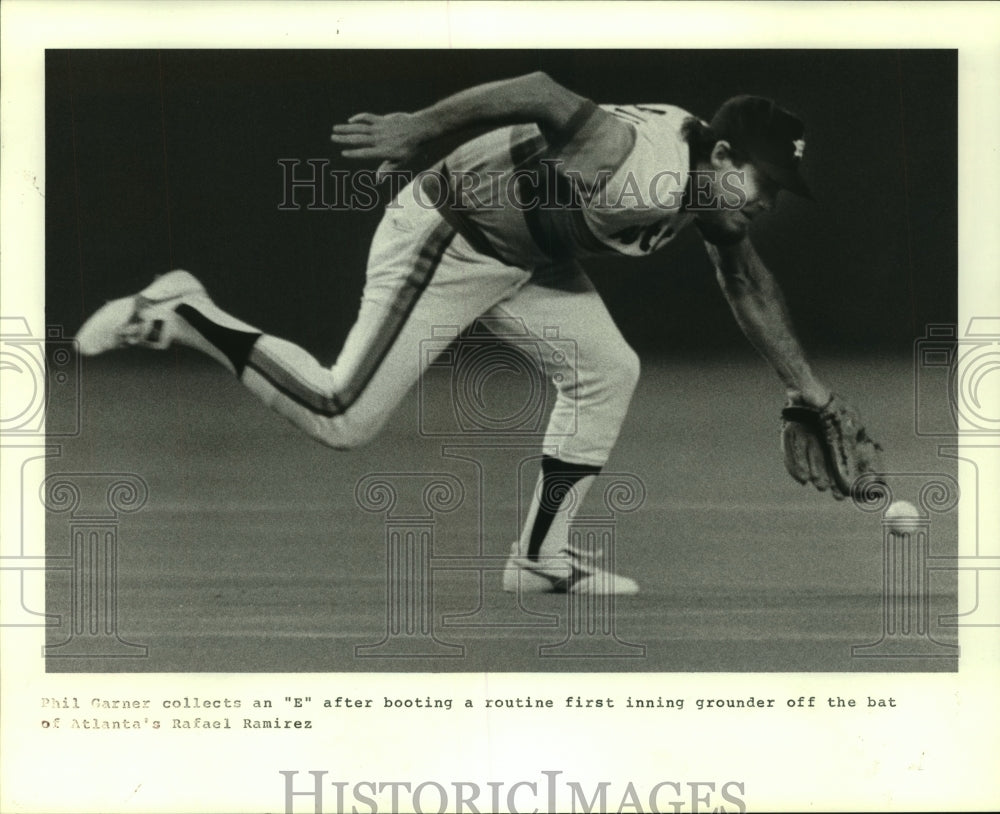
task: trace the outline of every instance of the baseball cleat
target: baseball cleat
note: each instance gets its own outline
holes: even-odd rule
[[[531,560],[520,554],[517,540],[511,545],[511,553],[503,572],[502,587],[505,592],[538,593],[565,593],[599,595],[633,595],[638,593],[638,584],[634,580],[603,569],[596,562],[596,558],[568,548],[564,549],[554,556],[540,556],[538,560]]]
[[[204,287],[190,272],[175,270],[161,276],[138,294],[109,302],[99,309],[83,324],[76,337],[79,351],[82,355],[93,356],[113,349],[132,346],[163,349],[169,346],[173,338],[176,321],[174,308],[187,298],[207,297]]]

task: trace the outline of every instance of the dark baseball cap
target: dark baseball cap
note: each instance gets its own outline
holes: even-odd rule
[[[813,199],[812,193],[798,172],[805,145],[804,136],[804,123],[795,115],[780,107],[772,100],[760,96],[741,95],[729,99],[718,109],[710,124],[718,140],[728,141],[735,149],[748,153],[754,164],[779,186],[805,198]]]

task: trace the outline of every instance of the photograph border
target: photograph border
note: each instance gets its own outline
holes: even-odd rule
[[[686,796],[683,810],[705,810],[707,790],[731,792],[720,804],[755,810],[988,810],[998,797],[998,633],[998,626],[962,627],[960,671],[938,675],[878,674],[423,674],[274,674],[47,674],[41,657],[44,629],[0,626],[3,655],[0,810],[15,812],[100,811],[276,811],[289,801],[286,772],[298,772],[307,790],[311,771],[354,791],[360,782],[499,784],[505,796],[519,783],[544,785],[550,771],[584,784],[589,796],[597,779],[609,782],[616,806],[628,787],[646,790],[674,782]],[[982,199],[983,179],[1000,177],[995,141],[1000,134],[1000,53],[988,35],[998,28],[1000,10],[973,3],[825,4],[803,8],[780,3],[465,3],[35,3],[17,0],[2,4],[3,133],[0,300],[4,317],[22,318],[31,329],[44,325],[44,52],[45,48],[182,47],[385,48],[405,42],[424,47],[573,47],[599,39],[602,47],[664,47],[650,22],[656,21],[685,47],[954,47],[959,49],[959,327],[1000,314],[995,274],[1000,254],[996,204]],[[55,701],[71,698],[287,698],[290,714],[296,699],[408,693],[477,700],[493,695],[607,696],[609,684],[655,687],[657,695],[774,697],[786,702],[765,724],[755,708],[644,721],[607,710],[491,713],[477,707],[447,720],[421,710],[390,711],[368,717],[345,712],[314,732],[269,733],[265,739],[213,732],[194,742],[190,733],[56,732]],[[4,472],[3,536],[7,541],[43,524],[42,509],[26,510],[18,473]],[[963,437],[962,452],[976,461],[974,477],[960,470],[960,485],[984,496],[997,481],[996,445]],[[959,512],[960,555],[998,538],[996,517],[982,505],[977,513]],[[891,708],[811,712],[807,699],[833,697],[895,699]],[[4,440],[4,448],[30,447],[43,456],[52,439]],[[315,798],[304,792],[293,810],[310,810]],[[429,730],[440,749],[426,747]],[[336,810],[329,790],[327,810]]]

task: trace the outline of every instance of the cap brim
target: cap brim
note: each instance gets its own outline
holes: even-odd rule
[[[780,187],[809,200],[815,200],[810,188],[794,169],[779,166],[766,161],[756,160],[756,164],[766,175]]]

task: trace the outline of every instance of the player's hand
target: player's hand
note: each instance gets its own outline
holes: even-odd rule
[[[781,438],[786,468],[798,483],[810,483],[821,491],[828,491],[839,501],[850,494],[853,484],[861,475],[884,472],[881,445],[870,437],[857,411],[837,396],[833,394],[827,403],[818,407],[799,399],[790,400],[782,412],[782,429]]]
[[[334,124],[330,138],[333,143],[345,148],[341,153],[345,158],[368,159],[379,159],[383,162],[379,168],[379,175],[404,165],[419,154],[426,137],[418,115],[407,113],[394,113],[383,115],[360,113],[351,117],[346,124]]]

